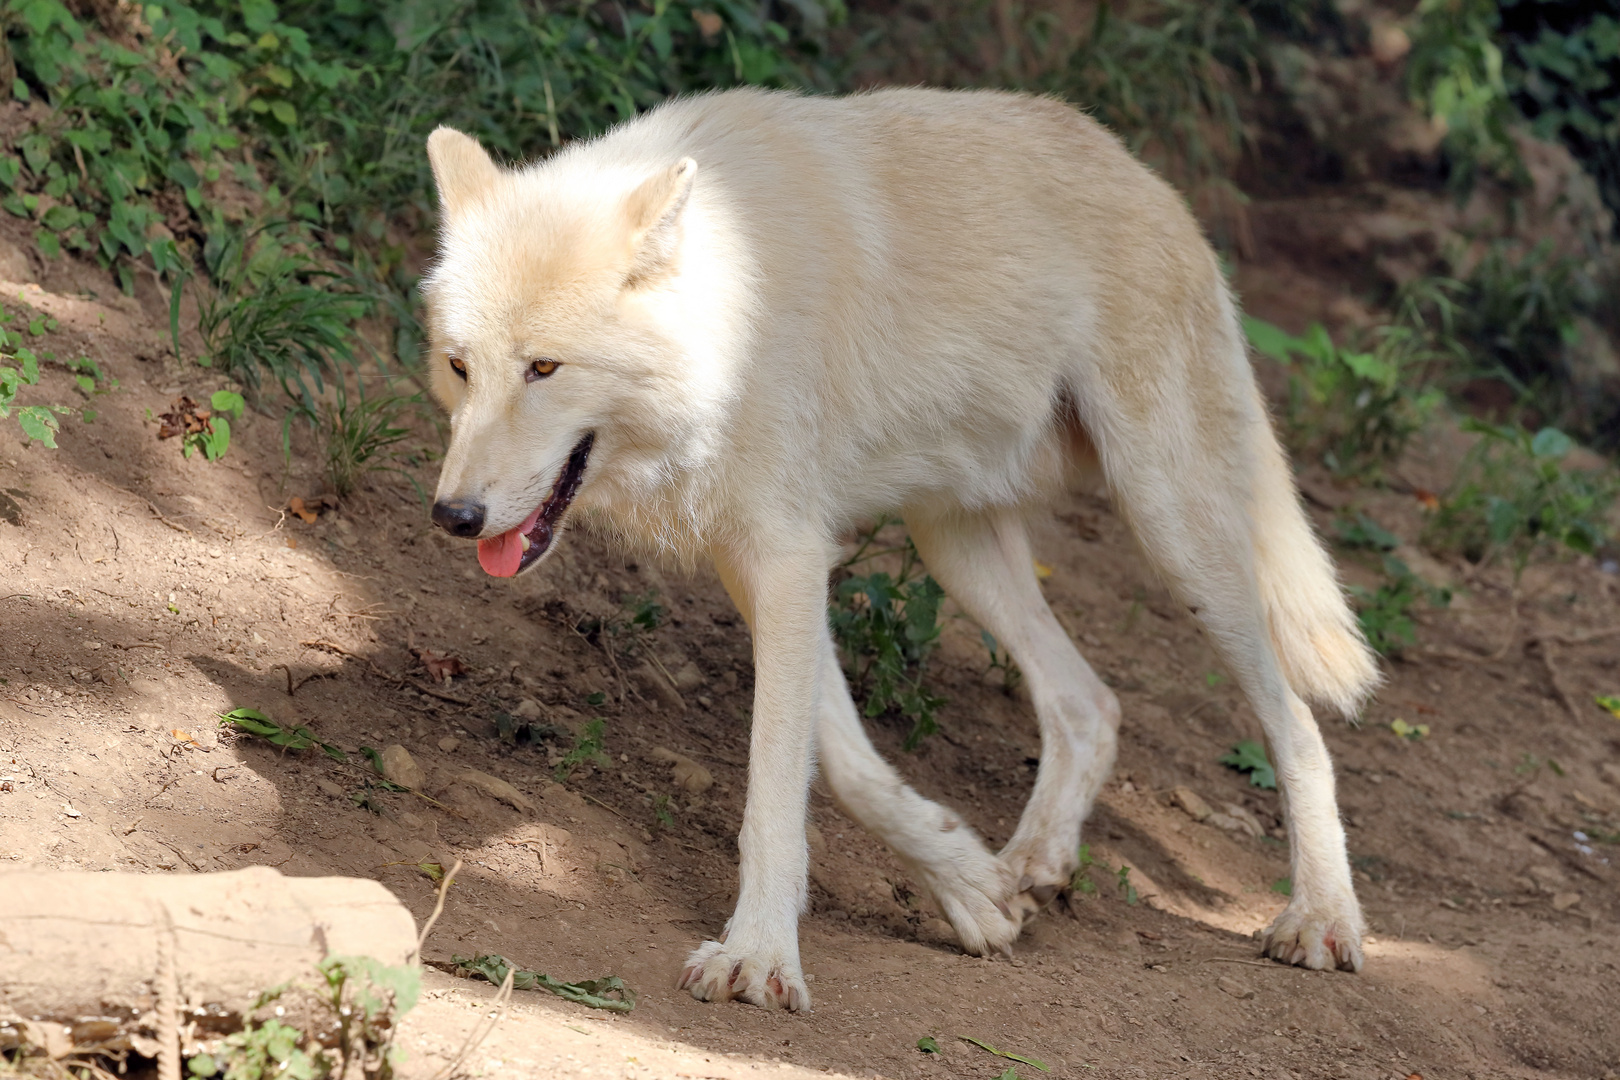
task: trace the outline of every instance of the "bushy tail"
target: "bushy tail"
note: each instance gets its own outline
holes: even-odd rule
[[[1253,523],[1258,584],[1272,639],[1288,682],[1298,695],[1333,707],[1346,717],[1353,717],[1382,679],[1375,659],[1341,589],[1333,563],[1305,517],[1288,463],[1269,424],[1256,425]]]

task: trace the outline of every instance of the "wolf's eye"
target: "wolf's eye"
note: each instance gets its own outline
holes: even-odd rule
[[[467,369],[465,363],[458,357],[451,355],[447,357],[450,366],[457,376],[464,381],[467,379]]]
[[[559,362],[547,358],[543,358],[532,361],[526,373],[527,381],[531,382],[548,377],[552,374],[561,366]]]

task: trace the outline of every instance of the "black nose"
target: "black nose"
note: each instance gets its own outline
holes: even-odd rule
[[[475,537],[482,531],[485,517],[485,509],[482,505],[456,500],[436,502],[432,508],[431,516],[434,523],[452,535],[460,537]]]

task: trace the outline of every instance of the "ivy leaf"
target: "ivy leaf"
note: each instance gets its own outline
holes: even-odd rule
[[[1269,761],[1261,744],[1253,740],[1243,740],[1235,745],[1231,752],[1218,759],[1219,763],[1226,765],[1239,771],[1248,773],[1252,785],[1270,790],[1277,790],[1277,783],[1275,770]]]

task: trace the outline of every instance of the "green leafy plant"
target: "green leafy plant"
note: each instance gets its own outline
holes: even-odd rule
[[[1403,719],[1398,718],[1390,723],[1390,731],[1398,737],[1410,741],[1419,741],[1428,737],[1431,728],[1426,724],[1410,724]]]
[[[1501,379],[1516,391],[1521,401],[1550,418],[1562,417],[1570,408],[1570,375],[1565,361],[1567,344],[1574,340],[1577,314],[1595,298],[1576,258],[1556,252],[1551,240],[1545,240],[1526,251],[1503,241],[1493,243],[1460,281],[1456,297],[1456,331],[1469,345],[1470,366],[1476,373]]]
[[[10,325],[15,317],[11,312],[0,312],[0,421],[14,416],[26,440],[42,442],[49,449],[57,448],[55,437],[60,430],[58,416],[79,412],[85,422],[94,421],[96,413],[88,407],[76,408],[59,404],[39,405],[17,405],[17,397],[23,387],[39,385],[41,364],[54,360],[54,354],[47,352],[37,354],[23,344],[23,333]],[[66,363],[81,393],[88,399],[117,388],[117,381],[106,377],[94,360],[81,356]],[[41,316],[29,324],[29,331],[36,336],[55,326],[54,319],[47,322]]]
[[[212,394],[210,401],[212,412],[204,422],[201,430],[185,434],[182,439],[182,454],[188,458],[200,451],[208,461],[217,461],[225,454],[230,444],[231,436],[230,416],[241,419],[245,404],[241,395],[230,391],[217,391]]]
[[[995,1056],[1032,1066],[1044,1072],[1049,1072],[1050,1068],[1038,1059],[1022,1054],[999,1050],[985,1041],[973,1036],[957,1035],[958,1039],[967,1042],[984,1050]]]
[[[1132,150],[1159,169],[1196,199],[1210,194],[1241,204],[1241,196],[1228,178],[1247,141],[1238,93],[1252,77],[1260,47],[1259,33],[1246,4],[1226,0],[1204,3],[1191,0],[1154,0],[1150,3],[1130,5],[1130,17],[1120,14],[1127,4],[1097,3],[1090,29],[1079,41],[1050,86],[1123,135]]]
[[[916,1045],[918,1050],[924,1053],[939,1054],[941,1050],[935,1038],[931,1036],[925,1036],[917,1040]]]
[[[1090,877],[1088,871],[1095,863],[1089,844],[1082,843],[1078,850],[1077,865],[1071,876],[1069,885],[1071,892],[1079,893],[1085,895],[1094,895],[1097,891],[1097,887]]]
[[[1122,864],[1116,875],[1116,888],[1122,895],[1128,906],[1135,906],[1138,902],[1138,893],[1136,887],[1129,881],[1130,867]]]
[[[503,956],[496,954],[481,954],[474,957],[451,956],[453,963],[468,974],[477,974],[498,986],[504,984],[510,970],[513,975],[513,987],[522,990],[545,990],[574,1003],[614,1012],[627,1013],[633,1010],[637,997],[618,976],[608,976],[602,979],[571,983],[537,972],[519,969]]]
[[[1270,790],[1277,790],[1277,780],[1275,770],[1269,760],[1262,745],[1255,740],[1242,740],[1233,746],[1232,751],[1218,759],[1219,763],[1248,774],[1251,785]]]
[[[892,550],[867,553],[886,520],[867,534],[855,554],[839,567],[845,575],[835,586],[828,618],[855,695],[864,698],[863,714],[871,718],[893,710],[913,721],[903,746],[912,751],[937,730],[936,712],[946,701],[929,691],[926,684],[927,661],[940,636],[939,609],[945,594],[932,577],[923,572],[916,549],[909,537]],[[901,556],[898,575],[877,571],[864,575],[852,573],[849,568],[882,553]]]
[[[329,956],[317,965],[318,985],[287,984],[262,993],[247,1011],[242,1029],[225,1037],[215,1051],[193,1055],[186,1063],[187,1075],[195,1080],[218,1076],[225,1080],[344,1080],[357,1076],[369,1080],[393,1080],[400,1055],[395,1043],[400,1019],[414,1007],[420,996],[420,971],[413,965],[389,966],[364,956]],[[319,1020],[331,1029],[319,1039],[275,1016],[258,1015],[290,995],[310,1002]]]
[[[423,405],[421,395],[382,394],[368,399],[363,393],[352,400],[342,382],[335,382],[331,399],[322,401],[314,411],[316,429],[320,440],[323,469],[331,490],[341,498],[349,496],[367,473],[390,472],[403,477],[413,486],[425,506],[427,498],[414,476],[401,465],[401,454],[395,448],[411,436],[411,429],[404,426],[406,413]]]
[[[1444,607],[1450,603],[1452,593],[1447,589],[1431,585],[1413,572],[1403,560],[1386,554],[1383,559],[1384,582],[1375,589],[1352,585],[1350,592],[1356,606],[1358,621],[1369,644],[1381,655],[1398,656],[1404,648],[1416,644],[1416,623],[1412,616],[1412,609],[1421,602],[1433,607]]]
[[[356,362],[357,341],[352,325],[371,311],[369,299],[351,288],[340,288],[344,275],[323,265],[303,249],[304,245],[282,225],[211,235],[203,256],[213,284],[199,304],[199,328],[206,346],[202,364],[217,368],[257,393],[266,376],[308,407],[325,381]]]
[[[1503,76],[1503,55],[1495,35],[1501,21],[1498,0],[1420,0],[1410,35],[1412,46],[1407,63],[1408,86],[1413,97],[1443,132],[1453,185],[1462,193],[1470,189],[1481,173],[1522,181],[1525,170],[1510,133],[1518,117]]]
[[[242,707],[221,715],[221,724],[264,739],[273,745],[287,750],[296,751],[317,747],[334,760],[344,762],[348,760],[347,754],[335,745],[319,740],[308,727],[285,728],[258,710]]]
[[[554,769],[554,777],[558,783],[566,781],[577,767],[587,762],[594,762],[601,768],[609,767],[610,761],[604,750],[603,738],[605,719],[598,717],[586,722],[574,745]]]
[[[1292,897],[1293,885],[1290,877],[1285,877],[1277,880],[1270,885],[1270,891],[1286,897]]]
[[[1425,541],[1439,550],[1456,552],[1479,564],[1506,557],[1518,577],[1536,554],[1548,548],[1590,553],[1606,540],[1609,531],[1605,519],[1620,490],[1614,469],[1590,471],[1565,468],[1564,461],[1574,449],[1574,441],[1554,427],[1532,433],[1520,427],[1491,424],[1472,419],[1464,421],[1464,428],[1481,436],[1462,461],[1456,478],[1426,530]]]
[[[1363,512],[1352,518],[1340,518],[1335,524],[1336,540],[1346,548],[1388,552],[1399,546],[1399,539]]]
[[[1292,443],[1300,451],[1316,455],[1334,473],[1359,477],[1374,477],[1386,463],[1397,458],[1443,400],[1439,390],[1423,386],[1422,371],[1434,355],[1422,336],[1408,326],[1387,327],[1370,352],[1338,347],[1320,324],[1314,324],[1299,338],[1261,320],[1245,316],[1244,327],[1252,347],[1289,367],[1289,398],[1284,420]]]

